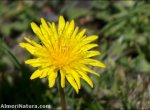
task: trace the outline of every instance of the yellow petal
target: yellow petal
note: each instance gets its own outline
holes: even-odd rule
[[[67,31],[69,24],[68,20],[66,23],[62,34],[63,34]],[[64,37],[65,37],[65,36],[64,35]]]
[[[81,86],[80,81],[80,77],[77,72],[73,70],[69,70],[72,76],[76,82],[78,86],[79,90]]]
[[[49,25],[51,30],[52,30],[52,35],[54,35],[50,37],[50,41],[51,39],[52,43],[56,43],[54,42],[57,41],[59,37],[58,36],[58,32],[57,32],[55,23],[52,23],[52,24],[48,22]]]
[[[90,78],[86,75],[86,73],[81,71],[77,71],[81,76],[82,80],[83,78],[93,89],[93,83]]]
[[[98,46],[98,44],[88,44],[84,46],[83,46],[81,50],[84,51],[86,51]]]
[[[43,27],[45,31],[46,29],[47,34],[50,35],[51,35],[51,30],[47,24],[47,23],[44,18],[41,18],[42,27]]]
[[[53,71],[50,71],[48,79],[49,81],[49,86],[50,88],[54,86],[56,78],[57,78],[58,73]]]
[[[86,29],[83,29],[82,31],[77,34],[76,38],[79,40],[81,40],[81,39],[85,33],[86,31]]]
[[[48,63],[46,59],[45,60],[40,58],[35,58],[37,59],[30,59],[25,61],[26,64],[29,64],[34,67],[38,67],[44,65]]]
[[[85,56],[87,58],[95,56],[100,55],[100,52],[98,51],[88,51]]]
[[[35,47],[28,43],[20,43],[19,45],[23,48],[24,48],[30,52],[32,54],[34,54],[35,50]]]
[[[52,23],[52,30],[55,38],[58,39],[58,32],[57,32],[55,23]]]
[[[42,38],[42,34],[40,29],[33,21],[31,24],[31,27],[34,33],[41,39]]]
[[[59,35],[62,34],[63,31],[65,26],[65,21],[63,16],[60,16],[59,18],[58,29],[58,33]]]
[[[41,18],[41,22],[44,27],[48,27],[48,26],[44,18]]]
[[[34,41],[29,39],[30,38],[24,37],[25,40],[34,46],[39,47],[37,48],[41,48],[41,45],[40,45]]]
[[[44,77],[48,76],[48,72],[49,72],[51,68],[46,68],[44,69],[43,69],[42,73],[40,77],[40,78],[44,78]]]
[[[69,74],[67,74],[66,77],[69,83],[70,83],[77,93],[79,92],[78,86],[77,86],[76,82],[75,82],[73,77]]]
[[[42,38],[41,39],[43,44],[48,47],[49,41],[48,43],[50,35],[48,33],[44,27],[43,26],[43,25],[40,26],[42,34]]]
[[[98,40],[98,36],[94,35],[86,37],[83,41],[85,44],[95,41],[97,38]]]
[[[33,73],[32,74],[30,78],[31,80],[37,78],[41,76],[42,73],[39,69],[37,70]]]
[[[53,33],[49,27],[48,31],[49,29],[48,33],[42,24],[40,27],[41,29],[42,34],[43,34],[42,38],[42,42],[49,51],[53,49],[54,48],[54,44],[56,39],[54,35],[53,34]]]
[[[75,38],[77,34],[79,28],[77,26],[73,32],[72,36],[71,37],[73,40],[74,38],[77,39]]]
[[[19,45],[23,48],[24,48],[28,51],[33,55],[43,57],[47,57],[48,56],[46,48],[44,46],[42,47],[37,47],[30,45],[32,44],[26,43],[20,43]]]
[[[73,52],[77,52],[78,51],[79,53],[79,50],[83,51],[87,51],[93,48],[98,46],[99,45],[92,43],[94,44],[88,44],[85,42],[81,42],[77,45],[76,46],[73,51]]]
[[[72,20],[69,24],[66,30],[67,30],[64,34],[64,35],[66,38],[70,38],[71,34],[73,33],[74,27],[74,20]]]
[[[40,61],[38,60],[40,59],[28,59],[30,60],[26,60],[25,63],[28,64],[29,64],[34,67],[38,67],[42,65]]]
[[[84,65],[82,65],[80,66],[81,70],[94,74],[98,76],[99,76],[101,75],[96,72],[92,70],[86,66]]]
[[[60,69],[61,81],[61,87],[64,88],[65,86],[65,71],[61,70]]]
[[[96,66],[104,68],[106,67],[103,63],[97,60],[91,59],[85,59],[81,61],[82,63],[94,66]]]

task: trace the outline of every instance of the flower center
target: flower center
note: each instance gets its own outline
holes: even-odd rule
[[[53,51],[52,55],[52,59],[54,64],[55,65],[59,68],[61,68],[65,66],[69,66],[71,62],[70,63],[71,59],[75,56],[72,55],[72,51],[71,46],[63,45],[61,47],[60,43],[57,48]]]

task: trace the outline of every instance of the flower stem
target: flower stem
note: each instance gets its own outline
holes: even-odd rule
[[[62,110],[67,110],[67,107],[65,97],[64,90],[61,86],[60,75],[59,78],[59,82],[58,80],[59,84],[59,88],[60,96],[60,101],[62,108]]]

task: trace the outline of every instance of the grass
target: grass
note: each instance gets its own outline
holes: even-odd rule
[[[83,80],[82,83],[83,86],[78,95],[72,89],[69,84],[65,89],[69,109],[80,110],[84,109],[89,110],[101,110],[110,109],[114,110],[121,109],[129,110],[134,109],[150,109],[150,71],[150,53],[149,55],[150,47],[150,18],[149,20],[150,3],[145,0],[138,2],[133,0],[127,1],[104,0],[86,1],[71,1],[67,0],[63,1],[37,1],[39,2],[31,1],[27,1],[16,1],[12,2],[8,1],[0,1],[0,23],[1,27],[0,32],[0,104],[4,103],[9,104],[16,104],[20,103],[25,104],[50,104],[54,108],[60,108],[59,99],[59,95],[57,86],[51,89],[48,88],[46,79],[38,79],[30,81],[29,77],[33,71],[30,67],[24,64],[24,60],[32,56],[18,46],[19,42],[23,41],[24,34],[35,39],[36,39],[31,30],[30,25],[32,21],[39,23],[40,18],[42,17],[48,20],[57,22],[57,18],[61,15],[65,16],[66,20],[75,19],[76,25],[87,28],[88,30],[88,35],[95,34],[99,35],[97,42],[100,45],[97,49],[101,51],[102,55],[96,58],[103,61],[107,64],[107,69],[101,70],[94,68],[97,71],[102,74],[100,78],[91,75],[95,85],[92,90]]]

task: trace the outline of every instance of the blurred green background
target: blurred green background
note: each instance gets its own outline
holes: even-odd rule
[[[99,39],[97,41],[99,44],[98,50],[100,50],[102,54],[96,59],[102,60],[107,65],[107,69],[102,69],[92,68],[101,73],[101,77],[91,76],[95,86],[92,90],[83,80],[82,83],[82,87],[79,93],[77,95],[69,84],[65,87],[65,91],[69,110],[115,110],[120,109],[124,110],[143,109],[150,109],[150,2],[147,0],[136,1],[136,0],[83,0],[51,0],[49,3],[48,0],[39,0],[35,1],[29,0],[1,0],[0,3],[0,104],[50,104],[54,108],[60,108],[59,99],[59,94],[57,85],[51,89],[49,89],[47,79],[36,79],[32,81],[29,78],[34,69],[29,66],[24,64],[24,61],[32,56],[23,49],[18,46],[18,43],[24,41],[22,37],[27,36],[33,39],[37,39],[31,30],[30,23],[34,21],[39,24],[41,16],[42,17],[49,21],[53,21],[57,23],[58,18],[61,14],[68,20],[75,19],[76,25],[87,28],[87,34],[90,35],[95,34],[99,35]]]

